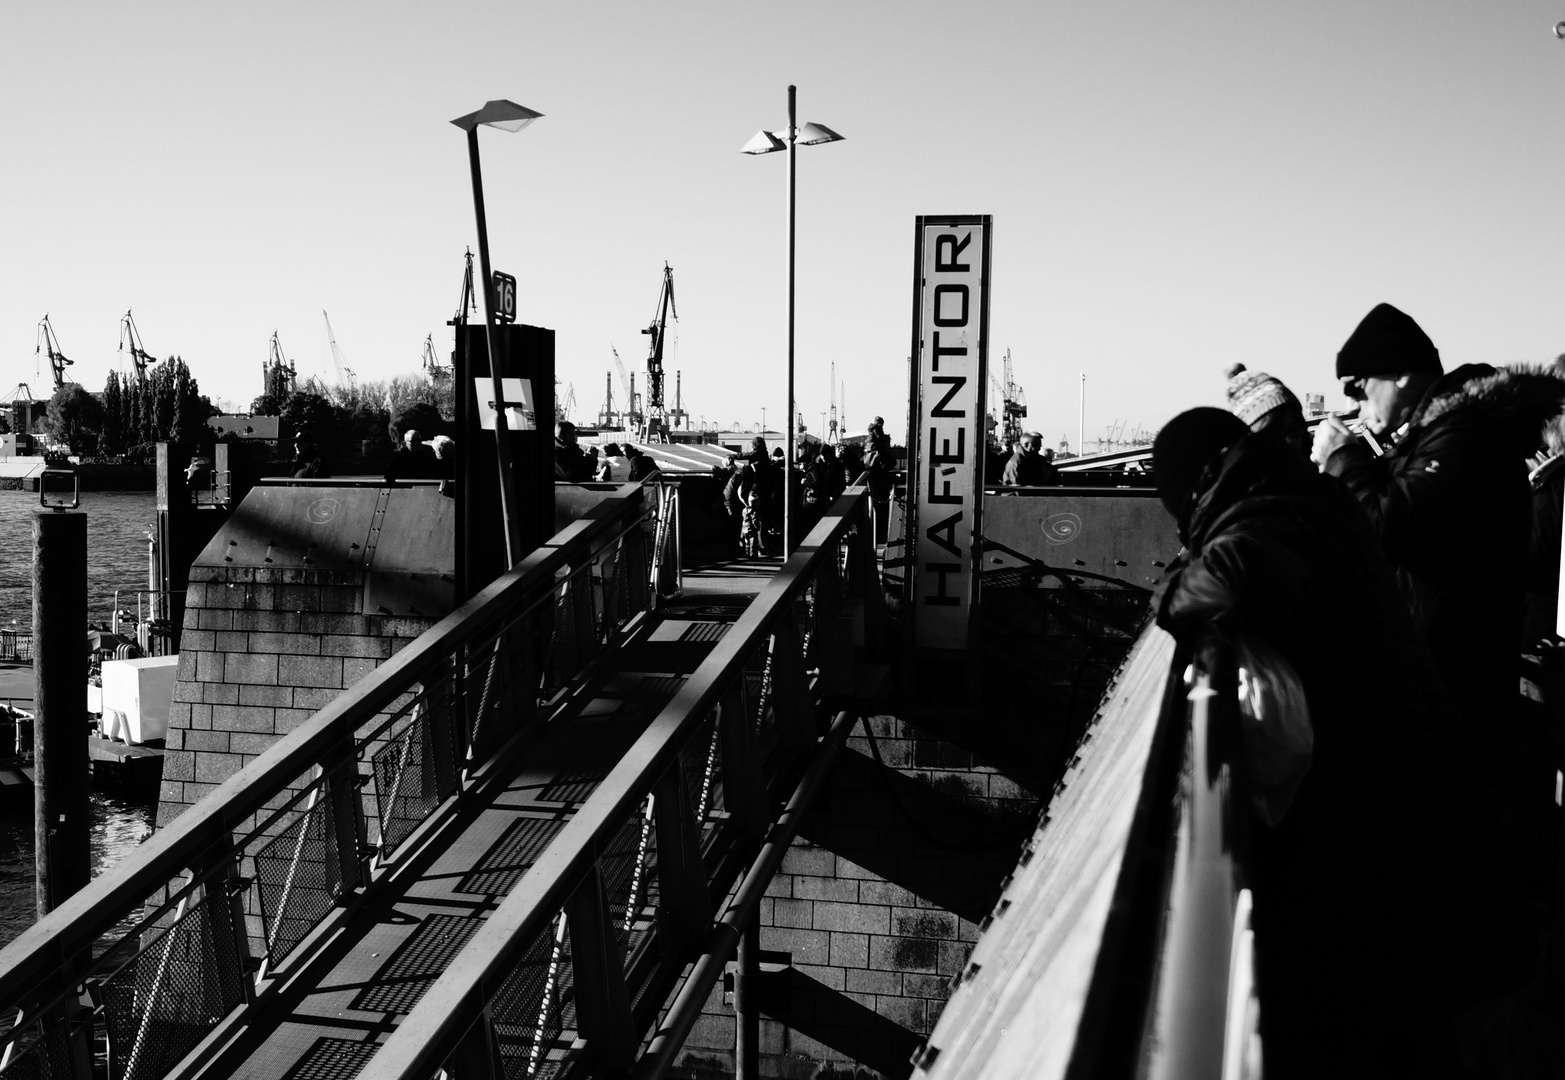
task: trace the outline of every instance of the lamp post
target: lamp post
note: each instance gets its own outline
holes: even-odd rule
[[[519,131],[543,114],[504,99],[490,100],[479,110],[450,121],[466,132],[470,164],[483,286],[482,290],[490,379],[492,386],[501,512],[505,530],[507,565],[513,568],[522,558],[519,510],[516,504],[503,386],[497,364],[493,286],[482,185],[477,128],[488,126],[511,132]]]
[[[788,126],[785,133],[762,130],[741,149],[743,153],[758,155],[784,150],[788,152],[788,302],[787,329],[787,423],[785,427],[785,475],[783,485],[783,559],[787,559],[793,551],[792,514],[793,469],[795,458],[793,424],[796,413],[794,394],[795,319],[796,155],[796,144],[812,145],[840,141],[844,137],[821,124],[807,123],[801,131],[796,120],[796,87],[791,84],[788,88]]]

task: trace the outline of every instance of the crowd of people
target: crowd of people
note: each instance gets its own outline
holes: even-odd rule
[[[1311,433],[1297,397],[1276,378],[1238,366],[1230,371],[1227,408],[1190,409],[1163,425],[1152,452],[1156,483],[1185,547],[1155,600],[1158,623],[1188,645],[1213,632],[1257,638],[1282,657],[1304,690],[1315,741],[1308,771],[1281,820],[1250,822],[1261,1030],[1267,1076],[1565,1076],[1565,964],[1561,963],[1558,773],[1562,757],[1560,639],[1555,632],[1565,445],[1565,358],[1551,367],[1468,364],[1445,372],[1435,344],[1409,315],[1383,303],[1368,313],[1337,353],[1336,372],[1358,415],[1327,417]]]
[[[889,500],[895,481],[895,464],[891,442],[881,417],[874,417],[863,442],[847,441],[837,444],[799,441],[790,481],[796,539],[805,536],[850,485],[866,484],[873,500],[883,507]],[[769,449],[763,436],[755,436],[747,453],[732,455],[726,465],[712,467],[716,488],[721,491],[722,508],[731,524],[731,540],[736,554],[747,559],[780,553],[782,545],[784,481],[788,469],[782,447]]]

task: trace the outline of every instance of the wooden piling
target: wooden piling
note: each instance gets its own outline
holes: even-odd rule
[[[86,694],[88,672],[86,571],[87,565],[86,514],[42,509],[34,514],[33,570],[34,574],[33,643],[35,690],[35,849],[37,914],[43,917],[90,881],[89,829],[90,821]]]

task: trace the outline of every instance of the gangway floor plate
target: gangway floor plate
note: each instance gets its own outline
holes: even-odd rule
[[[284,984],[196,1075],[263,1080],[351,1079],[371,1056],[362,1047],[382,1042],[481,923],[500,902],[722,636],[723,617],[694,617],[675,611],[643,623],[628,647],[608,651],[600,665],[515,759],[505,783],[487,787],[488,795],[441,811],[454,818],[441,832],[438,844],[407,854],[372,900],[294,971],[283,971]]]

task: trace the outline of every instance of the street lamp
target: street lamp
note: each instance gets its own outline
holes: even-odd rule
[[[812,145],[841,141],[843,136],[822,125],[807,122],[802,131],[798,128],[796,116],[796,87],[788,86],[788,126],[785,132],[760,131],[741,149],[743,153],[757,155],[788,150],[788,304],[787,327],[787,423],[785,427],[785,474],[783,486],[783,559],[787,559],[793,550],[792,507],[793,471],[795,456],[793,425],[795,413],[794,383],[795,331],[795,244],[796,222],[796,144]]]
[[[488,126],[511,132],[519,131],[543,114],[504,99],[487,101],[482,109],[450,121],[466,132],[468,145],[483,286],[482,290],[490,377],[493,389],[501,510],[505,531],[507,565],[513,568],[522,558],[519,512],[516,507],[503,386],[497,364],[493,286],[482,184],[477,129],[481,126]]]

